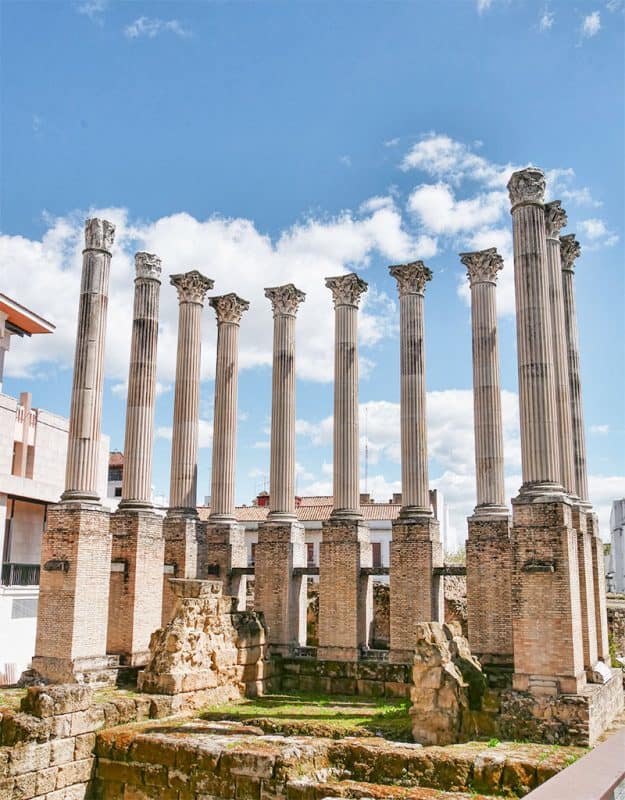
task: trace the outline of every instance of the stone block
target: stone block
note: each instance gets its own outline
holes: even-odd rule
[[[24,712],[40,718],[50,717],[88,709],[92,702],[93,692],[91,687],[78,684],[67,684],[63,685],[37,686],[28,687],[26,696],[21,701],[21,708]]]

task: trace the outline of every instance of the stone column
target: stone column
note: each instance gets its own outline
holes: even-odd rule
[[[494,247],[482,251],[460,254],[461,262],[466,266],[471,292],[474,424],[477,502],[473,515],[468,519],[467,562],[467,595],[469,639],[472,652],[479,657],[482,664],[512,664],[512,650],[510,517],[505,501],[503,438],[496,302],[497,272],[503,268],[503,260]]]
[[[585,434],[583,414],[578,336],[574,283],[574,265],[582,250],[574,234],[561,237],[561,258],[567,352],[573,437],[573,455],[575,482],[575,492],[579,499],[577,514],[586,516],[586,527],[591,541],[585,545],[585,555],[586,575],[588,564],[587,548],[591,549],[593,568],[592,588],[594,597],[595,629],[598,658],[610,663],[608,641],[607,616],[604,586],[603,545],[598,528],[598,523],[589,500],[588,491]],[[588,602],[588,625],[592,643],[592,604]],[[590,577],[582,588],[582,605],[590,587]],[[588,656],[592,657],[591,642],[588,649]]]
[[[238,348],[240,321],[244,312],[249,308],[249,302],[231,293],[210,298],[209,302],[216,312],[218,332],[217,337],[211,485],[211,511],[206,530],[210,574],[218,574],[224,582],[224,593],[238,597],[239,608],[243,609],[245,602],[245,581],[242,574],[235,571],[247,567],[244,528],[235,521],[235,480],[238,374]]]
[[[573,233],[560,238],[561,248],[561,275],[563,295],[564,316],[570,396],[575,484],[573,490],[582,503],[588,503],[588,490],[585,435],[581,386],[578,334],[574,285],[574,265],[581,252],[581,248]]]
[[[399,518],[394,521],[390,553],[390,659],[396,662],[411,661],[415,646],[417,622],[442,621],[443,582],[433,571],[444,564],[439,525],[431,510],[429,492],[426,413],[424,297],[426,283],[432,279],[432,273],[420,260],[408,264],[392,266],[388,269],[397,282],[400,306],[400,421],[401,437],[402,507]]]
[[[94,218],[86,221],[71,407],[65,490],[60,504],[49,509],[42,544],[40,585],[35,653],[31,666],[46,680],[52,682],[111,681],[115,679],[106,655],[107,624],[111,554],[110,514],[99,503],[97,480],[100,441],[104,354],[110,261],[115,228],[109,221]]]
[[[545,176],[540,169],[529,167],[512,175],[508,187],[512,207],[519,380],[519,394],[523,484],[518,497],[513,500],[513,528],[512,535],[513,565],[512,598],[513,602],[514,688],[541,695],[578,692],[584,684],[580,591],[576,533],[572,526],[572,504],[560,483],[560,452],[549,291],[549,281],[544,208]]]
[[[85,244],[81,284],[68,440],[64,500],[98,502],[97,479],[100,445],[102,399],[104,375],[104,352],[111,253],[115,229],[109,221],[93,218],[85,222]]]
[[[553,333],[549,308],[549,273],[546,249],[546,234],[543,202],[545,187],[544,173],[539,169],[530,167],[513,174],[508,185],[512,209],[516,305],[522,464],[523,484],[522,493],[547,494],[560,494],[562,490],[559,475],[558,419],[557,415],[552,338]]]
[[[162,620],[165,625],[175,602],[170,588],[169,577],[196,578],[203,571],[201,566],[205,552],[203,529],[198,524],[196,505],[201,349],[201,320],[205,294],[215,283],[196,270],[170,276],[170,281],[177,291],[179,303],[178,338],[173,418],[169,508],[163,527],[165,542],[165,565]]]
[[[107,652],[119,655],[126,664],[139,665],[147,662],[151,633],[161,626],[164,547],[161,514],[155,513],[151,500],[151,491],[158,334],[161,260],[153,254],[140,252],[135,255],[136,275],[126,418],[122,498],[118,510],[111,516],[112,551]]]
[[[567,217],[558,200],[545,205],[545,215],[550,288],[549,293],[552,325],[560,453],[560,480],[573,502],[572,523],[577,532],[578,557],[583,640],[584,646],[584,665],[588,675],[592,674],[592,669],[597,660],[597,632],[595,619],[592,554],[592,535],[588,530],[576,493],[573,426],[567,336],[567,322],[564,303],[561,258],[560,231],[567,223]]]
[[[373,607],[371,575],[362,570],[372,569],[372,552],[368,528],[362,521],[360,510],[359,476],[358,399],[358,356],[357,319],[360,297],[367,289],[367,284],[354,273],[326,279],[326,285],[332,292],[335,310],[334,415],[333,485],[334,489],[333,510],[330,519],[323,523],[320,550],[319,613],[319,658],[335,660],[354,660],[358,658],[360,649],[368,644]]]
[[[214,282],[194,270],[183,274],[172,275],[170,281],[178,291],[179,309],[178,343],[175,386],[169,507],[196,516],[197,468],[201,351],[201,320],[204,298],[207,291],[213,288]]]
[[[297,309],[306,296],[292,284],[265,289],[265,295],[271,300],[274,318],[270,474],[270,510],[267,522],[260,525],[255,554],[255,608],[264,613],[273,652],[288,652],[292,645],[306,645],[306,578],[302,574],[294,575],[293,569],[306,567],[306,552],[304,526],[297,520],[295,509],[295,325]]]
[[[573,452],[573,439],[569,374],[563,292],[561,275],[560,230],[568,224],[566,214],[559,201],[554,201],[545,205],[546,244],[549,281],[549,304],[551,311],[551,321],[552,341],[556,395],[559,449],[560,453],[560,482],[568,494],[575,495],[575,480]]]

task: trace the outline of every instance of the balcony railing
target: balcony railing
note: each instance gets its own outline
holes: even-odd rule
[[[40,564],[25,564],[8,562],[2,564],[1,579],[2,586],[38,586],[40,581]]]

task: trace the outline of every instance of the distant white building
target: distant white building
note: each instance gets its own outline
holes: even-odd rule
[[[19,399],[0,393],[0,549],[1,561],[0,584],[0,685],[13,683],[28,666],[34,652],[40,564],[41,541],[48,505],[58,502],[64,487],[65,466],[69,423],[67,419],[33,406],[30,393],[22,393]],[[53,332],[54,326],[0,293],[0,343],[8,330],[10,335],[28,335]],[[99,489],[105,495],[109,437],[102,437]],[[8,345],[0,349],[3,357]]]
[[[613,502],[610,518],[611,540],[611,544],[608,571],[608,590],[618,593],[625,593],[625,498]]]
[[[373,501],[369,494],[361,494],[361,514],[368,527],[372,544],[373,566],[387,570],[390,565],[390,545],[392,537],[392,523],[399,515],[401,508],[401,494],[394,494],[387,504]],[[309,566],[319,566],[319,548],[322,536],[322,523],[329,519],[333,506],[332,496],[303,496],[296,498],[296,516],[304,526]],[[249,566],[253,566],[255,558],[254,553],[258,538],[258,524],[265,521],[269,512],[269,493],[261,492],[250,506],[238,506],[235,510],[235,518],[244,526]],[[431,490],[430,497],[433,511],[441,526],[441,540],[445,542],[447,531],[447,515],[442,494],[436,490]],[[201,520],[207,520],[211,509],[202,505],[197,509]],[[388,582],[388,574],[381,574],[375,577],[378,582]]]

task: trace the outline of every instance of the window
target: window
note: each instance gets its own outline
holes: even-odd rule
[[[312,566],[315,564],[314,545],[313,543],[306,543],[307,551],[307,562],[308,566]]]
[[[381,567],[382,565],[381,542],[372,542],[373,567]]]
[[[115,497],[121,497],[122,495],[122,487],[116,487],[115,490]]]

